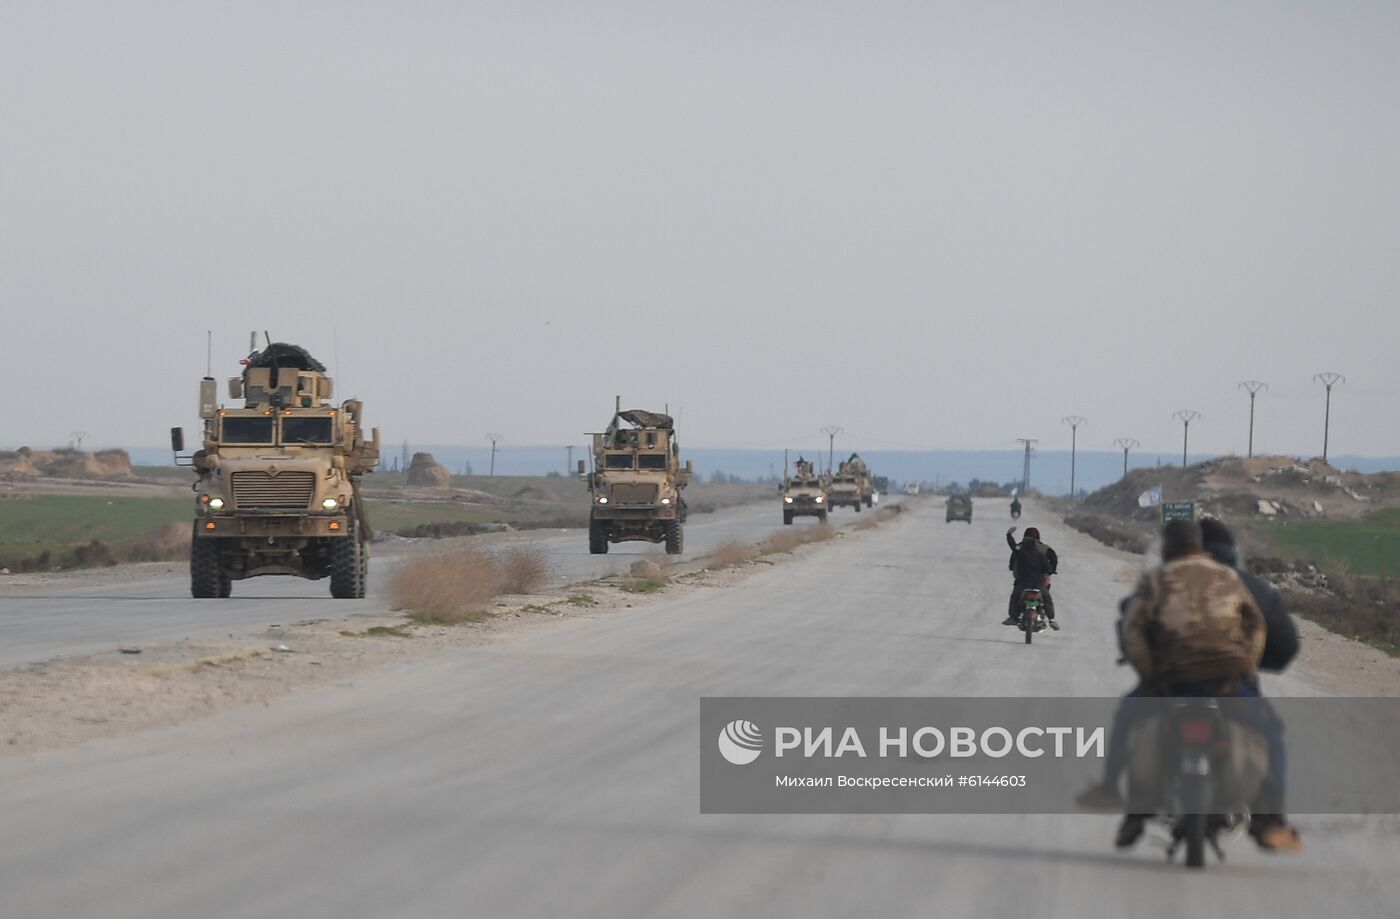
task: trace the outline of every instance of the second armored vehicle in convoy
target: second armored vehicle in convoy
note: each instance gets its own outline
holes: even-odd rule
[[[683,526],[688,512],[681,491],[689,484],[694,469],[689,461],[682,467],[673,419],[669,415],[636,409],[622,411],[619,397],[612,420],[604,432],[592,434],[593,472],[588,471],[586,461],[579,461],[578,473],[588,486],[591,497],[589,547],[591,554],[607,554],[610,544],[633,540],[664,544],[667,555],[683,552]]]
[[[360,476],[373,470],[379,458],[379,432],[363,437],[361,402],[330,403],[334,386],[323,365],[299,346],[271,342],[245,359],[243,375],[229,379],[229,395],[242,406],[219,406],[214,378],[206,376],[200,386],[200,416],[204,421],[203,446],[182,464],[195,468],[196,511],[190,555],[191,593],[196,598],[230,597],[233,581],[264,575],[289,575],[309,579],[329,578],[333,598],[360,598],[365,595],[370,527],[360,492]],[[183,428],[173,428],[172,445],[179,463],[184,446]]]
[[[874,480],[868,466],[858,454],[852,453],[849,458],[840,464],[831,479],[829,501],[834,507],[850,504],[859,512],[862,506],[872,507],[876,499]]]
[[[816,473],[813,463],[800,458],[796,461],[794,474],[785,478],[782,488],[783,512],[783,525],[791,525],[796,516],[816,516],[822,522],[826,522],[828,515],[828,496],[826,486],[821,476]]]

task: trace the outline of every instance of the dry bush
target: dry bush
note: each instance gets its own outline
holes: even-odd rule
[[[761,554],[777,554],[791,552],[801,545],[829,540],[835,537],[836,530],[828,524],[819,525],[779,530],[770,535],[761,545]]]
[[[491,557],[475,549],[466,548],[406,562],[395,571],[390,586],[390,597],[394,608],[408,611],[410,617],[423,623],[454,624],[485,618],[487,605],[500,590],[502,579],[500,568]]]
[[[533,592],[547,585],[550,574],[550,567],[544,556],[539,550],[532,548],[515,548],[504,553],[496,559],[499,572],[500,592],[508,594],[527,594]]]
[[[167,561],[184,559],[188,556],[191,540],[191,531],[188,524],[172,522],[125,541],[117,547],[117,553],[123,560],[131,562]]]
[[[730,541],[722,544],[706,556],[708,560],[707,569],[718,569],[738,566],[747,563],[755,557],[758,551],[756,546],[736,541]]]

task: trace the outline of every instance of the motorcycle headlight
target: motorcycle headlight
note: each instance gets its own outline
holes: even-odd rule
[[[223,508],[225,504],[224,500],[219,497],[211,497],[208,502],[208,507],[212,510],[219,510]]]
[[[322,507],[326,510],[335,510],[338,506],[338,502],[336,498],[332,497],[326,497],[322,503]]]

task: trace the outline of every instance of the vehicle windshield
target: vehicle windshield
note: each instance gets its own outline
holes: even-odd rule
[[[326,415],[319,416],[283,416],[281,420],[282,424],[282,444],[307,444],[320,445],[333,443],[333,418]]]
[[[667,459],[665,454],[641,454],[638,458],[639,467],[643,469],[665,469],[667,466]]]
[[[633,454],[614,454],[606,454],[604,466],[609,469],[630,469],[634,467],[633,458]]]
[[[221,423],[220,439],[222,443],[240,445],[271,445],[273,441],[273,418],[265,416],[223,416]]]

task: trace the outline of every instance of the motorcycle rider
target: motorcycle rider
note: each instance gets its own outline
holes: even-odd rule
[[[1231,531],[1218,519],[1206,518],[1199,523],[1202,549],[1211,559],[1235,571],[1262,614],[1266,636],[1258,669],[1281,673],[1298,653],[1298,630],[1277,591],[1259,577],[1241,569],[1238,549]],[[1286,779],[1286,750],[1283,743],[1283,724],[1267,703],[1260,702],[1253,726],[1266,736],[1269,747],[1268,790],[1261,793],[1261,801],[1269,802],[1251,814],[1249,832],[1261,848],[1273,851],[1301,851],[1301,838],[1282,813],[1267,813],[1268,804],[1283,804]],[[1128,736],[1132,718],[1131,709],[1125,705],[1115,715],[1102,782],[1077,797],[1079,804],[1092,809],[1120,810],[1124,805],[1117,784],[1128,759]],[[1141,831],[1127,819],[1120,829],[1120,845],[1131,845]],[[1145,683],[1140,683],[1126,698],[1138,698],[1157,694]],[[1257,680],[1240,688],[1239,696],[1261,696]],[[1128,597],[1123,600],[1124,617],[1134,597]],[[1168,558],[1165,545],[1162,557]]]
[[[1019,605],[1022,591],[1026,589],[1041,589],[1044,609],[1049,626],[1057,631],[1061,628],[1055,618],[1054,605],[1050,592],[1050,576],[1057,572],[1058,558],[1053,548],[1040,541],[1040,533],[1037,527],[1026,527],[1023,540],[1018,544],[1014,538],[1015,526],[1007,529],[1006,538],[1011,554],[1008,566],[1014,577],[1013,590],[1010,597],[1007,617],[1002,625],[1014,626],[1019,623]]]
[[[1014,497],[1010,505],[1010,512],[1012,517],[1019,519],[1022,511],[1022,506],[1018,498]]]

